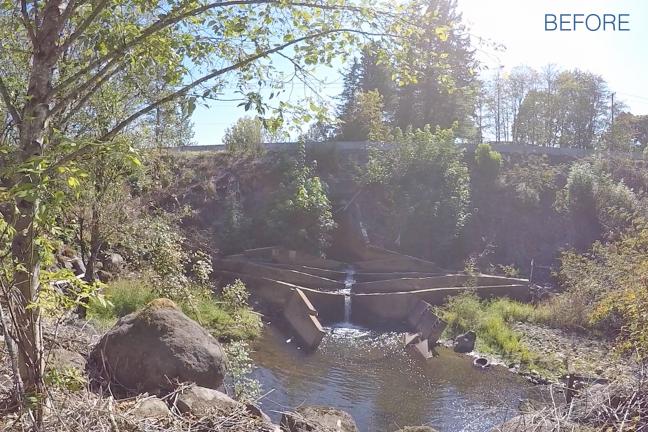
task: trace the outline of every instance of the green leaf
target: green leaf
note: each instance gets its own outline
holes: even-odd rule
[[[68,185],[72,188],[77,188],[81,185],[80,184],[79,180],[75,177],[68,177],[67,181]]]

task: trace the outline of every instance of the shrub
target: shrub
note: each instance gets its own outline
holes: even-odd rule
[[[475,154],[475,175],[480,183],[483,182],[492,182],[496,180],[499,174],[502,163],[502,158],[500,153],[492,150],[490,144],[480,144],[476,147]]]
[[[222,289],[221,296],[221,301],[226,309],[235,311],[246,307],[249,295],[245,286],[240,279],[236,279],[232,284],[228,284]]]
[[[267,213],[266,221],[272,242],[294,249],[303,250],[319,255],[323,255],[330,245],[332,233],[336,226],[333,218],[332,207],[327,195],[324,184],[319,177],[315,175],[312,167],[306,165],[305,146],[301,142],[297,158],[280,187]]]
[[[542,202],[545,197],[553,203],[555,194],[557,187],[557,179],[563,170],[563,166],[559,165],[555,166],[550,164],[546,157],[530,156],[524,160],[509,167],[502,171],[500,178],[505,189],[514,196],[517,203],[520,207],[527,209],[531,209],[540,207]]]
[[[77,392],[85,389],[87,382],[85,374],[80,370],[71,366],[70,368],[60,369],[53,368],[47,371],[45,377],[45,382],[47,385],[72,392]]]
[[[648,226],[641,220],[636,220],[634,228],[627,232],[618,240],[606,244],[596,243],[589,254],[580,255],[574,252],[566,253],[563,257],[559,276],[559,280],[565,291],[542,306],[549,309],[553,320],[560,316],[561,320],[553,323],[557,325],[602,331],[617,336],[617,348],[623,352],[634,352],[644,359],[648,358],[648,338],[645,330],[648,323],[648,291],[645,284],[648,279]]]
[[[562,197],[557,200],[557,206],[569,212],[579,230],[587,229],[598,230],[608,238],[616,238],[630,227],[632,221],[637,215],[639,204],[638,199],[634,192],[621,181],[615,182],[609,173],[605,171],[601,163],[577,162],[571,167]],[[598,233],[585,233],[585,244],[589,236],[594,238]]]
[[[249,355],[249,345],[245,342],[234,342],[226,346],[229,376],[231,380],[234,393],[237,400],[244,402],[255,402],[261,395],[261,387],[258,381],[249,377],[250,374],[253,370],[253,363]]]
[[[413,130],[409,128],[403,133],[397,128],[394,133],[394,147],[386,150],[376,149],[370,152],[369,159],[362,180],[366,185],[379,186],[384,190],[385,207],[391,208],[386,225],[394,228],[390,238],[400,238],[401,248],[407,252],[445,262],[449,257],[449,252],[456,252],[456,242],[463,230],[469,218],[470,191],[468,170],[461,151],[455,144],[453,130],[432,130],[429,125],[422,129]]]

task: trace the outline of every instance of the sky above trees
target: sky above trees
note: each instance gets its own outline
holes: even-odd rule
[[[501,64],[504,68],[504,73],[514,67],[523,64],[538,68],[551,62],[565,69],[578,68],[601,75],[618,98],[635,114],[648,114],[648,90],[645,85],[645,77],[648,73],[648,57],[643,55],[648,37],[648,3],[643,0],[594,0],[586,2],[579,0],[546,0],[534,2],[522,2],[518,0],[459,0],[459,7],[474,39],[474,44],[478,48],[477,57],[487,69],[481,73],[487,76],[495,72]],[[579,32],[573,33],[544,31],[544,13],[630,13],[630,32],[603,33]],[[195,127],[195,143],[202,145],[221,143],[225,129],[246,113],[237,101],[214,101],[206,107],[198,107],[193,116]],[[327,81],[318,90],[334,106],[334,99],[342,90],[342,78],[335,69],[320,67],[316,74]],[[298,98],[312,92],[297,84],[286,97]],[[478,44],[477,37],[504,45],[504,50],[495,49],[489,44]],[[224,99],[233,96],[225,94]]]

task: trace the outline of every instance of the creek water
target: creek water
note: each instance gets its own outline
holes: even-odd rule
[[[518,406],[523,399],[534,398],[535,389],[523,378],[497,366],[484,370],[473,367],[471,358],[456,354],[446,349],[439,349],[439,356],[425,362],[404,350],[398,333],[373,331],[346,325],[327,329],[328,333],[317,350],[311,353],[305,352],[292,342],[287,342],[285,334],[273,325],[266,326],[263,336],[256,342],[252,356],[257,368],[252,375],[262,383],[264,392],[270,392],[262,401],[262,408],[278,422],[281,411],[291,410],[303,404],[332,406],[350,412],[362,432],[391,432],[407,425],[429,425],[443,432],[485,432],[518,414]]]

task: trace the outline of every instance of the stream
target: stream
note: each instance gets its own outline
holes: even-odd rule
[[[282,411],[289,411],[301,405],[327,405],[344,410],[352,414],[361,432],[390,432],[408,425],[429,425],[443,432],[486,432],[517,414],[520,401],[533,398],[537,390],[523,378],[499,366],[483,370],[475,368],[470,357],[456,354],[450,350],[439,347],[439,356],[425,362],[404,350],[398,333],[367,330],[342,322],[338,327],[328,328],[328,332],[319,348],[311,353],[306,353],[273,324],[267,325],[261,338],[254,344],[252,357],[257,367],[253,375],[262,385],[264,393],[270,392],[262,401],[262,408],[278,423]]]

